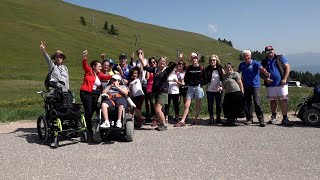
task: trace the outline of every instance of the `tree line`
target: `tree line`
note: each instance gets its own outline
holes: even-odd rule
[[[103,25],[102,29],[109,34],[114,35],[119,35],[118,30],[112,23],[109,29],[109,26],[107,21],[105,21],[104,26]],[[80,19],[80,23],[84,26],[88,25],[87,24],[86,19],[85,21],[85,17],[81,16]]]

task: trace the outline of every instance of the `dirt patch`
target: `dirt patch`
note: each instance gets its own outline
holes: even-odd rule
[[[36,130],[36,121],[32,120],[23,120],[19,121],[4,123],[0,123],[0,134],[16,132],[18,130],[22,128],[24,129],[31,128],[35,128]]]

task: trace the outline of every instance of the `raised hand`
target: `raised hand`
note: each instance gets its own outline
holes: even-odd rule
[[[141,62],[144,58],[144,57],[143,53],[140,53],[138,56],[140,61],[141,59]]]
[[[183,59],[183,53],[179,53],[179,59]]]
[[[86,50],[84,50],[82,56],[84,58],[86,58],[88,54],[88,51]]]
[[[41,50],[45,51],[46,45],[45,46],[45,41],[41,41],[40,48]]]

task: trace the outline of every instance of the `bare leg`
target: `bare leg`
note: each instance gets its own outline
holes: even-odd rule
[[[286,99],[284,99],[282,100],[281,101],[282,115],[287,115],[288,107],[288,100]]]
[[[196,108],[195,121],[197,122],[198,121],[198,117],[200,113],[201,99],[196,99]]]
[[[103,117],[106,123],[108,121],[109,123],[108,114],[108,109],[109,105],[105,103],[103,103],[101,104],[101,108],[103,116]]]
[[[185,120],[188,114],[191,102],[191,99],[186,99],[185,106],[183,114],[181,121],[181,122],[185,122]]]
[[[162,111],[162,105],[158,103],[155,103],[154,106],[155,111],[157,118],[158,122],[161,124],[165,124],[165,117]]]
[[[118,110],[118,120],[121,120],[122,114],[122,113],[124,106],[123,105],[119,105]]]
[[[271,111],[272,113],[276,113],[277,111],[277,100],[272,100],[270,101]]]

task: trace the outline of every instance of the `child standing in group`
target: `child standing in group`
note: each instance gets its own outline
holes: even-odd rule
[[[130,80],[129,87],[129,91],[132,99],[136,106],[135,109],[135,114],[137,117],[136,129],[137,128],[141,128],[141,127],[143,124],[143,119],[141,110],[143,102],[144,102],[144,93],[142,87],[142,80],[141,67],[143,68],[142,66],[140,67],[136,66],[132,68],[129,73]]]

